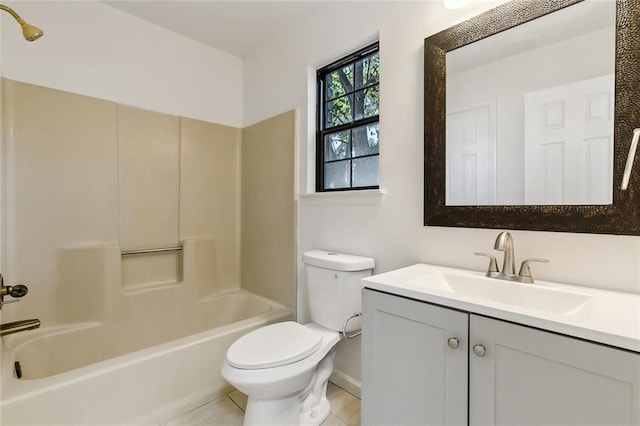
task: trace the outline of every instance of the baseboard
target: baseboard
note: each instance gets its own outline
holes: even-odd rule
[[[334,369],[332,374],[329,379],[332,383],[338,386],[358,398],[361,398],[361,382],[342,372]]]

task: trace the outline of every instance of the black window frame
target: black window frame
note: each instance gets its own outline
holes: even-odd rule
[[[325,112],[326,104],[331,101],[326,97],[325,81],[326,77],[333,72],[343,67],[353,64],[354,68],[356,63],[361,60],[376,53],[379,55],[379,41],[375,42],[359,50],[317,70],[316,80],[317,84],[316,145],[316,192],[330,192],[360,190],[374,189],[378,189],[380,185],[366,186],[352,186],[353,181],[350,177],[350,186],[342,188],[325,188],[325,164],[334,161],[344,161],[344,159],[339,160],[325,161],[325,145],[324,140],[326,135],[353,129],[372,124],[379,123],[379,109],[377,115],[357,120],[354,118],[352,122],[331,127],[326,129]],[[348,160],[377,156],[379,158],[379,144],[377,154],[370,154],[359,156],[355,156],[349,155]],[[379,84],[380,78],[379,75],[377,83],[365,87],[372,87],[377,86],[379,91]],[[353,165],[351,162],[350,173],[351,177],[353,170]],[[363,89],[363,88],[354,89],[354,93]]]

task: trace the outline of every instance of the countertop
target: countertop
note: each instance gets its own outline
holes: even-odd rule
[[[425,277],[449,274],[476,279],[494,280],[494,278],[486,278],[482,272],[473,271],[426,264],[416,264],[411,266],[364,278],[362,281],[367,288],[499,319],[575,337],[640,353],[640,295],[591,288],[545,281],[536,280],[535,284],[526,284],[504,281],[505,285],[522,286],[535,286],[553,291],[566,292],[587,296],[586,301],[568,312],[550,312],[499,302],[488,297],[455,293],[441,284],[429,285],[424,284]]]

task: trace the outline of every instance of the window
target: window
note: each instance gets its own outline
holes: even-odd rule
[[[378,188],[379,182],[379,52],[378,42],[320,69],[317,73],[318,99],[318,109],[316,151],[316,192]]]

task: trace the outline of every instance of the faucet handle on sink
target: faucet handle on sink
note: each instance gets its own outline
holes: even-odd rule
[[[534,283],[533,278],[531,272],[530,266],[530,262],[535,262],[548,263],[549,261],[548,259],[538,258],[531,258],[523,261],[520,268],[518,275],[520,278],[520,282],[527,283]]]
[[[487,276],[491,276],[494,274],[499,273],[499,271],[496,258],[492,255],[488,253],[480,252],[476,252],[473,254],[480,256],[485,256],[489,258],[489,263],[487,271],[485,275]]]

